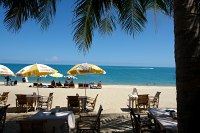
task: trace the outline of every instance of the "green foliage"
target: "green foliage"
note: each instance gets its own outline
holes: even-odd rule
[[[22,26],[22,24],[30,19],[34,19],[37,23],[41,23],[41,27],[42,29],[46,29],[52,20],[53,15],[55,15],[56,9],[56,0],[15,0],[1,0],[0,3],[0,5],[4,7],[6,10],[5,16],[4,23],[8,29],[15,32],[20,30]]]

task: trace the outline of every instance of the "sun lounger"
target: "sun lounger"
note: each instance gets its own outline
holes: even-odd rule
[[[56,82],[56,87],[62,87],[62,85],[59,81],[57,84]]]
[[[74,83],[70,83],[68,84],[69,88],[75,88],[75,84]]]
[[[68,83],[64,83],[63,89],[64,88],[69,88],[69,84]]]
[[[81,88],[85,88],[84,87],[83,83],[78,83],[78,88],[83,89]]]
[[[87,83],[78,83],[78,88],[82,89],[86,88],[89,88],[89,84]]]

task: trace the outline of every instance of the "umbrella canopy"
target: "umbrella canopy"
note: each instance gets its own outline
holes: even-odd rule
[[[62,77],[63,77],[63,74],[56,72],[57,73],[49,74],[49,76],[57,78]]]
[[[25,67],[20,70],[16,73],[16,76],[23,76],[24,72],[28,70],[29,68],[33,66],[34,65],[29,65]]]
[[[42,64],[32,64],[34,65],[30,65],[25,67],[21,69],[23,72],[21,72],[21,76],[27,76],[25,77],[30,76],[37,76],[37,82],[38,82],[40,77],[43,76],[51,74],[58,72],[58,71],[46,65]],[[38,95],[39,95],[38,85],[37,87]]]
[[[67,73],[71,75],[79,75],[94,74],[106,74],[106,72],[104,70],[97,66],[93,64],[83,63],[82,64],[78,64],[71,68]]]
[[[79,75],[94,74],[106,74],[106,72],[104,70],[97,66],[93,64],[83,63],[82,64],[78,64],[71,68],[67,73],[71,75]],[[85,97],[86,95],[86,86],[85,88]]]
[[[35,64],[29,67],[28,68],[28,69],[23,72],[23,76],[38,76],[39,77],[40,76],[52,74],[58,72],[58,71],[46,65],[42,64]]]
[[[5,66],[0,64],[0,76],[15,76],[15,75],[9,68]]]

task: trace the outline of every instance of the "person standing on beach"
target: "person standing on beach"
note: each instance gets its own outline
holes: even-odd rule
[[[8,85],[10,80],[12,80],[8,77],[10,76],[7,76],[5,77],[6,81],[6,85]]]

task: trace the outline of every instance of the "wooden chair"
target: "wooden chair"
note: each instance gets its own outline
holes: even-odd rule
[[[144,133],[142,132],[149,133],[160,133],[156,131],[156,127],[155,123],[152,122],[150,117],[149,119],[146,115],[146,117],[143,117],[143,119],[141,118],[139,113],[136,114],[134,110],[134,109],[129,106],[128,106],[130,113],[131,122],[133,129],[133,133]]]
[[[81,115],[79,121],[78,119],[76,126],[77,124],[77,133],[87,132],[90,131],[100,133],[100,119],[101,113],[103,110],[102,105],[100,105],[97,115],[93,116],[88,115],[82,116]]]
[[[149,98],[149,106],[155,108],[155,107],[158,108],[159,102],[159,97],[161,93],[162,92],[157,91],[155,95],[155,96],[152,97],[151,95]]]
[[[5,124],[6,116],[6,112],[9,105],[10,107],[10,104],[0,107],[0,133],[3,133]]]
[[[142,95],[138,95],[138,97],[136,101],[136,107],[140,113],[141,109],[146,110],[147,110],[148,107],[149,109],[149,98],[148,94],[144,94]]]
[[[8,96],[9,92],[3,92],[2,96],[1,94],[0,97],[0,104],[2,104],[6,105],[7,103]]]
[[[98,93],[95,98],[87,97],[86,106],[87,110],[90,111],[94,111],[97,99],[98,95]]]
[[[47,110],[51,109],[52,107],[53,97],[53,93],[52,92],[48,94],[50,95],[48,97],[44,96],[40,97],[38,101],[38,107],[36,108],[40,109],[38,108],[43,108],[45,106]]]
[[[21,120],[16,122],[19,124],[20,129],[20,133],[46,133],[46,129],[45,126],[46,120]]]
[[[17,99],[16,97],[16,111],[18,112],[24,108],[27,110],[25,112],[27,113],[29,109],[33,108],[35,103],[35,99],[32,97],[27,97],[26,95],[22,94],[20,95],[16,95]]]
[[[75,113],[80,113],[80,103],[79,96],[67,96],[68,103],[67,106],[68,110],[73,111]]]

